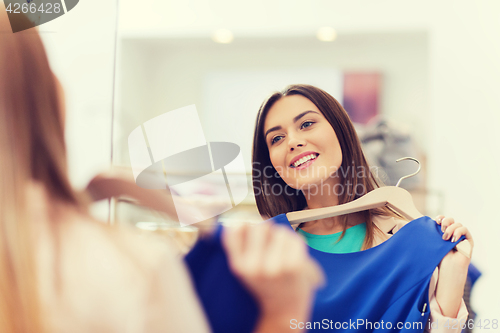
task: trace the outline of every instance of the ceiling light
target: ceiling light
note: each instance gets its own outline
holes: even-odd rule
[[[323,27],[319,29],[318,29],[316,37],[321,41],[329,42],[334,41],[337,37],[337,32],[331,27]]]
[[[234,36],[232,32],[226,29],[219,29],[215,31],[212,36],[213,41],[220,43],[226,44],[230,43],[234,40]]]

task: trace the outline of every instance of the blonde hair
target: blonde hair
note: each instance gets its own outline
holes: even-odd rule
[[[67,175],[66,156],[63,127],[63,112],[57,90],[57,81],[51,70],[41,39],[35,28],[12,34],[6,15],[2,15],[0,19],[0,200],[0,333],[22,332],[42,332],[46,330],[42,316],[38,293],[32,229],[28,214],[27,189],[29,184],[34,181],[41,184],[46,190],[50,199],[69,204],[85,212],[86,208],[85,200],[72,189]],[[17,14],[11,17],[11,21],[26,25],[32,24],[23,14]],[[2,13],[3,6],[0,6],[0,16]]]

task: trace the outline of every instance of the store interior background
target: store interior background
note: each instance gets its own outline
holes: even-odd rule
[[[412,3],[389,0],[373,2],[368,0],[348,1],[217,1],[129,0],[109,1],[85,0],[65,15],[38,28],[47,47],[52,66],[65,88],[67,112],[67,139],[71,179],[76,187],[83,188],[95,174],[115,165],[127,164],[126,134],[149,118],[189,104],[197,105],[207,141],[228,141],[237,143],[245,150],[252,138],[251,130],[234,138],[234,114],[214,116],[203,112],[208,100],[202,93],[215,74],[243,74],[258,70],[267,70],[282,73],[288,70],[379,71],[383,76],[380,112],[409,131],[425,154],[425,187],[443,196],[440,212],[468,226],[474,237],[473,263],[484,273],[472,290],[472,304],[480,319],[499,319],[500,309],[500,269],[498,265],[500,227],[496,212],[500,179],[500,95],[498,91],[500,84],[500,4],[497,0],[463,1],[423,1]],[[319,42],[315,31],[324,26],[334,27],[339,36],[334,42]],[[229,44],[217,44],[211,40],[214,31],[222,28],[231,30],[235,40]],[[107,220],[110,209],[106,201],[94,207],[95,214]]]

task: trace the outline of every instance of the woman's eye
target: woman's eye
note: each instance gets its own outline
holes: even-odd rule
[[[308,121],[304,122],[301,126],[301,128],[305,128],[309,127],[313,124],[315,123],[311,121]]]
[[[277,136],[273,137],[271,141],[271,145],[274,144],[280,140],[281,140],[282,136]]]

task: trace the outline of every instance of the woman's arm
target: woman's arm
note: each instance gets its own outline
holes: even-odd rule
[[[470,259],[455,251],[450,251],[442,260],[439,266],[439,275],[436,290],[436,299],[441,309],[444,316],[455,318],[459,310],[461,303],[469,265]],[[473,248],[473,239],[468,229],[459,223],[455,223],[454,218],[444,218],[444,216],[438,216],[435,221],[441,225],[442,231],[444,232],[443,239],[454,241],[464,235]]]
[[[434,333],[459,333],[462,331],[461,327],[461,323],[465,323],[468,317],[468,312],[465,303],[462,298],[460,301],[460,307],[458,313],[455,317],[448,317],[444,315],[441,308],[436,299],[436,287],[439,276],[439,269],[436,268],[431,278],[429,286],[429,305],[430,311],[429,322],[425,328],[425,332]]]

